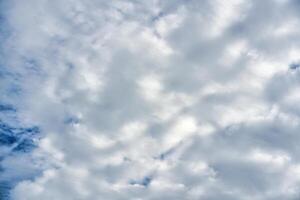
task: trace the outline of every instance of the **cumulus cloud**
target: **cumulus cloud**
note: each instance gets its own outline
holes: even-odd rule
[[[1,29],[1,67],[6,74],[0,81],[3,85],[3,100],[15,106],[20,124],[38,126],[41,133],[35,149],[17,159],[6,159],[3,165],[7,170],[14,165],[29,162],[26,156],[38,164],[28,168],[30,176],[18,181],[11,191],[11,198],[17,200],[131,199],[156,200],[169,198],[191,200],[195,199],[212,200],[222,199],[265,200],[285,199],[292,200],[299,198],[300,167],[298,142],[300,125],[299,120],[299,55],[299,2],[295,0],[244,0],[162,1],[158,0],[144,1],[105,1],[61,0],[45,1],[30,0],[24,1],[7,0],[1,3],[2,20],[5,28]],[[14,168],[6,173],[18,174],[25,173],[22,169]]]

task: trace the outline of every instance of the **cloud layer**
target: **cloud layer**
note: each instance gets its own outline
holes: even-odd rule
[[[1,31],[1,65],[6,73],[12,74],[3,79],[3,99],[16,107],[21,124],[39,126],[42,136],[37,147],[28,156],[38,164],[30,170],[34,172],[30,179],[20,181],[11,191],[11,198],[17,200],[89,200],[93,199],[126,200],[198,199],[207,200],[277,200],[281,199],[294,200],[299,198],[300,167],[298,146],[300,125],[299,88],[300,78],[299,1],[293,0],[219,0],[135,1],[131,0],[115,1],[54,0],[50,1],[30,0],[24,1],[8,0],[1,3],[4,27]],[[17,167],[14,173],[22,173]]]

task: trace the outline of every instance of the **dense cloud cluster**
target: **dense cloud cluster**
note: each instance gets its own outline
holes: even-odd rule
[[[88,200],[97,199],[120,200],[161,200],[165,199],[208,200],[295,200],[300,198],[300,134],[300,18],[299,14],[300,2],[296,0],[179,0],[174,1],[148,0],[141,1],[129,0],[117,1],[95,0],[50,0],[4,0],[1,4],[1,23],[6,25],[1,30],[1,74],[7,74],[0,81],[3,86],[3,100],[15,106],[21,123],[38,126],[42,135],[37,147],[30,154],[30,159],[37,163],[31,170],[43,172],[20,182],[11,190],[11,198],[17,200]],[[17,175],[23,171],[10,165],[4,171],[11,167]]]

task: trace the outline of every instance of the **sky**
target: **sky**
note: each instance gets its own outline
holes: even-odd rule
[[[296,200],[300,198],[300,39],[300,0],[131,0],[1,0],[0,5],[0,200],[166,200]]]

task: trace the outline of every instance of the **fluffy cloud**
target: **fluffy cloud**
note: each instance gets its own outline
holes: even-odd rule
[[[242,0],[166,1],[95,1],[67,0],[39,1],[35,0],[19,1],[12,0],[1,3],[7,35],[2,37],[2,64],[9,73],[18,75],[16,83],[19,89],[18,95],[8,98],[17,109],[19,117],[24,124],[34,124],[40,127],[42,136],[37,148],[30,154],[30,158],[39,163],[39,169],[29,169],[41,173],[18,183],[11,191],[12,199],[23,200],[126,199],[138,200],[181,199],[198,199],[209,200],[224,199],[263,200],[286,199],[293,200],[299,198],[300,167],[298,142],[299,136],[299,59],[299,2],[295,0],[246,1]],[[12,87],[12,79],[6,77],[2,85]]]

